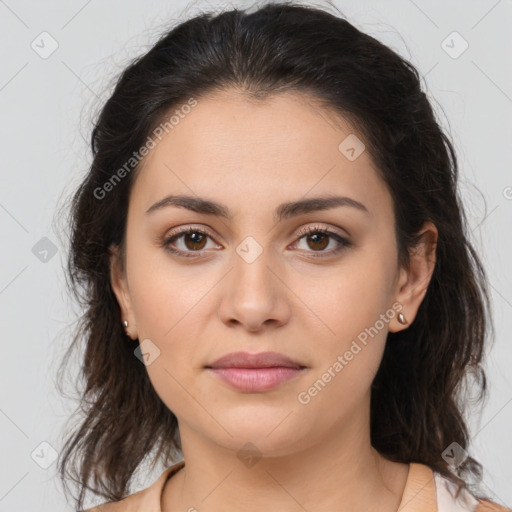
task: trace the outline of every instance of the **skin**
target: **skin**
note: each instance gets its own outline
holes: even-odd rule
[[[412,254],[409,269],[398,267],[392,198],[376,172],[367,150],[352,162],[337,149],[346,136],[355,132],[347,122],[314,102],[313,98],[295,93],[278,94],[261,102],[249,101],[240,91],[230,89],[197,99],[199,103],[149,153],[131,191],[127,221],[125,270],[119,263],[117,251],[112,251],[111,268],[112,284],[131,338],[150,339],[161,353],[146,369],[156,392],[177,417],[186,467],[167,481],[162,498],[163,512],[198,510],[213,512],[239,510],[242,499],[244,511],[279,510],[283,512],[376,510],[397,511],[408,475],[409,465],[388,461],[370,445],[370,386],[381,361],[388,331],[404,330],[412,322],[423,299],[434,267],[437,230],[431,222],[423,225],[423,241]],[[267,392],[247,393],[233,389],[203,367],[226,353],[237,351],[278,351],[308,367],[301,375]],[[311,387],[363,331],[371,326],[398,301],[409,324],[401,325],[395,315],[308,404],[299,403],[297,395]],[[280,203],[332,194],[346,196],[365,204],[368,214],[347,206],[304,214],[275,223],[272,212]],[[222,203],[234,212],[231,220],[171,206],[146,215],[148,207],[171,193],[194,195]],[[174,241],[174,247],[200,256],[191,259],[167,253],[162,242],[180,226],[204,227],[210,235],[198,246],[186,235]],[[353,243],[333,255],[339,243],[331,237],[323,245],[298,232],[305,226],[328,228]],[[250,264],[235,251],[248,235],[255,239],[263,251]],[[261,458],[249,468],[236,455],[248,441],[257,447]]]

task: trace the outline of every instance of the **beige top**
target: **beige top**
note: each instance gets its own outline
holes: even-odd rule
[[[408,476],[399,508],[399,512],[508,512],[512,510],[487,500],[479,500],[467,492],[462,494],[456,502],[449,490],[453,485],[450,481],[432,470],[429,466],[418,463],[410,463]],[[161,500],[164,487],[167,480],[186,464],[183,460],[165,470],[161,475],[151,486],[126,497],[120,501],[106,503],[82,512],[161,512]]]

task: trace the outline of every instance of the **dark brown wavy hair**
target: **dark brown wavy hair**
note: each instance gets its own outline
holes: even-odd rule
[[[455,472],[441,455],[453,441],[469,451],[468,431],[465,416],[469,405],[482,403],[487,397],[486,377],[482,365],[487,343],[494,341],[486,274],[471,241],[467,220],[457,187],[459,171],[454,147],[440,126],[414,66],[378,40],[358,30],[343,17],[320,8],[288,3],[266,3],[257,9],[202,13],[167,30],[148,52],[132,61],[124,70],[95,122],[91,138],[92,164],[70,200],[66,225],[71,227],[66,277],[73,296],[83,309],[72,341],[58,370],[61,378],[73,348],[80,353],[79,421],[67,435],[57,463],[66,494],[68,479],[78,485],[77,510],[81,510],[87,490],[111,502],[127,496],[133,477],[143,461],[170,465],[181,450],[177,419],[155,392],[144,365],[133,355],[138,343],[130,344],[123,330],[120,310],[110,282],[109,249],[114,244],[123,249],[129,194],[140,164],[135,164],[103,199],[97,192],[141,148],[154,129],[186,100],[234,86],[244,91],[248,99],[262,99],[286,91],[306,93],[325,108],[346,118],[359,133],[393,198],[399,263],[408,266],[409,252],[418,242],[417,234],[425,221],[432,221],[438,229],[436,264],[426,294],[413,323],[401,332],[389,333],[382,362],[371,388],[371,442],[375,449],[392,461],[424,463],[456,483],[459,491],[482,479],[482,465],[469,455]],[[469,399],[469,388],[477,395]]]

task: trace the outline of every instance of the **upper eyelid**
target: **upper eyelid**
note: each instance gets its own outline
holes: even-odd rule
[[[189,232],[201,232],[213,239],[215,236],[211,232],[211,230],[203,226],[189,225],[184,226],[176,228],[176,231],[171,230],[169,233],[164,236],[164,238],[172,238],[180,236],[188,233]]]
[[[331,232],[341,237],[347,237],[350,235],[346,231],[341,228],[331,226],[327,224],[323,225],[316,223],[312,225],[309,224],[301,228],[295,232],[296,236],[300,236],[301,237],[305,235],[309,232],[313,232],[317,230],[320,231],[324,231]],[[340,230],[345,232],[345,234],[339,232]]]

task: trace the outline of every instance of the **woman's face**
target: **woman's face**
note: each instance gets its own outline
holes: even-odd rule
[[[236,451],[249,441],[263,454],[288,454],[336,435],[368,434],[370,386],[381,361],[387,333],[405,328],[396,319],[399,309],[411,323],[422,300],[432,268],[420,257],[413,259],[410,272],[398,267],[392,199],[376,172],[369,155],[348,124],[310,102],[305,95],[286,93],[255,104],[232,90],[202,98],[149,153],[130,195],[126,240],[126,275],[113,266],[112,282],[131,336],[138,337],[146,357],[146,369],[157,393],[178,418],[182,440],[189,434]],[[239,388],[223,380],[217,373],[206,367],[222,356],[239,351],[254,353],[273,351],[287,356],[305,369],[288,371],[292,377],[269,388]],[[227,215],[203,212],[172,204],[148,209],[169,196],[190,196],[192,205],[204,200],[217,203]],[[324,209],[316,198],[349,197]],[[165,245],[166,240],[190,228],[190,233],[181,234]],[[304,207],[282,206],[305,201]]]

